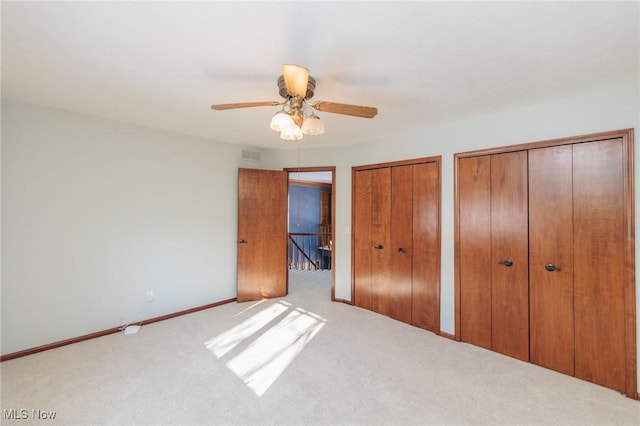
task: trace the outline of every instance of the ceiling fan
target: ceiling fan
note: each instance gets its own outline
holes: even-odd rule
[[[314,111],[334,113],[364,118],[373,118],[377,113],[377,108],[371,107],[323,101],[308,102],[314,96],[315,84],[315,79],[309,75],[309,70],[302,66],[291,64],[282,64],[282,74],[277,81],[280,96],[284,98],[283,102],[273,101],[232,103],[210,105],[213,110],[225,110],[250,107],[273,106],[282,106],[281,110],[276,113],[271,122],[271,129],[280,132],[280,138],[287,140],[300,140],[304,134],[311,135],[319,135],[324,133],[324,126],[319,117],[315,115]]]

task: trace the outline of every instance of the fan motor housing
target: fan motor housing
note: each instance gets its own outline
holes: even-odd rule
[[[290,98],[294,97],[287,91],[283,75],[281,75],[277,81],[280,96],[286,99],[290,99]],[[315,79],[309,75],[306,94],[304,99],[310,99],[313,97],[315,88]]]

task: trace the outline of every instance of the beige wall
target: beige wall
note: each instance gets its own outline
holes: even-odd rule
[[[236,255],[237,167],[251,167],[240,160],[240,147],[184,136],[18,103],[5,101],[2,105],[2,355],[132,322],[235,297]],[[156,299],[149,304],[144,297],[147,290],[153,290]]]

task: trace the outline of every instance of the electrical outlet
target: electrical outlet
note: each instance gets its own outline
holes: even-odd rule
[[[154,298],[154,295],[152,290],[148,290],[147,292],[146,290],[146,299],[148,302],[152,302]]]

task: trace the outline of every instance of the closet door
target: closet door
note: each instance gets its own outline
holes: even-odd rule
[[[371,244],[369,248],[372,252],[371,271],[371,310],[384,315],[389,315],[390,299],[391,259],[391,249],[390,245],[391,231],[391,167],[371,170],[372,181],[371,185],[372,189],[371,230]]]
[[[459,273],[460,293],[460,340],[491,350],[491,275],[492,271],[491,260],[491,156],[485,155],[458,159],[458,172]]]
[[[411,324],[412,315],[412,269],[413,247],[413,165],[391,167],[391,228],[389,254],[391,262],[391,272],[389,316],[400,321]]]
[[[529,199],[530,283],[530,356],[533,363],[568,374],[574,375],[574,305],[573,266],[574,256],[573,245],[574,235],[573,212],[572,145],[544,148],[529,150]]]
[[[512,152],[460,159],[458,171],[460,287],[461,325],[461,340],[523,360],[529,360],[528,264],[527,151]]]
[[[459,319],[456,334],[461,340],[526,360],[527,344],[523,339],[529,330],[529,359],[533,363],[637,397],[637,366],[635,256],[633,178],[633,129],[615,131],[504,148],[500,153],[495,149],[456,154],[456,297],[456,313]]]
[[[529,360],[529,303],[528,272],[528,195],[527,172],[527,151],[491,155],[491,276],[492,350],[523,360]]]
[[[622,139],[573,144],[573,190],[575,266],[575,376],[623,392],[625,388],[625,300],[624,285],[625,281],[624,176],[624,160]]]
[[[370,170],[364,170],[353,173],[353,184],[354,204],[352,218],[352,231],[354,236],[353,259],[353,267],[354,301],[355,305],[367,309],[371,309],[371,282],[372,278],[371,274],[373,250],[372,233],[372,196],[373,172]]]
[[[416,326],[436,333],[440,332],[440,231],[439,225],[440,221],[440,176],[439,163],[430,162],[413,165],[413,194],[412,213],[413,219],[412,268],[412,292],[411,323]]]
[[[353,236],[352,271],[354,301],[356,305],[436,333],[440,332],[440,171],[440,158],[428,158],[365,166],[352,169],[353,209],[352,216]]]

